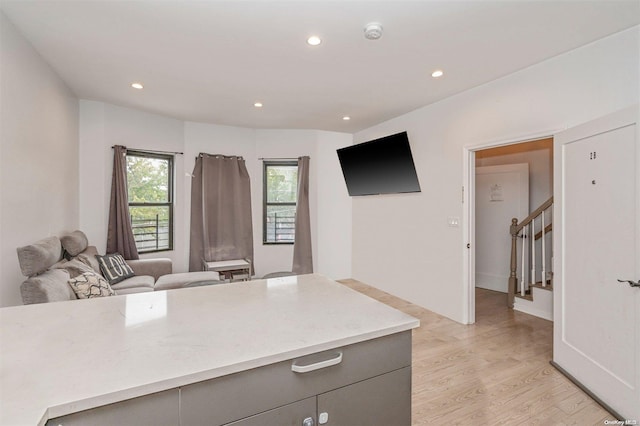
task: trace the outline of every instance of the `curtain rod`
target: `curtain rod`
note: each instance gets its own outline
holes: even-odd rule
[[[207,156],[208,157],[222,158],[229,159],[238,158],[236,159],[244,160],[243,156],[233,155],[215,154],[203,153],[199,153],[197,157],[196,158]]]
[[[269,158],[259,157],[258,160],[298,160],[298,157],[292,158],[286,158],[282,157],[274,158]]]
[[[166,154],[183,155],[183,152],[164,151],[158,150],[139,149],[133,148],[127,148],[125,147],[127,150],[143,152],[155,153]],[[113,149],[115,146],[110,147]]]

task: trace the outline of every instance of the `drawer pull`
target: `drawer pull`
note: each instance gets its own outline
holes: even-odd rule
[[[335,365],[341,363],[342,359],[342,352],[338,353],[332,358],[318,362],[306,365],[299,365],[294,362],[291,368],[293,372],[300,373],[305,373],[313,371]]]

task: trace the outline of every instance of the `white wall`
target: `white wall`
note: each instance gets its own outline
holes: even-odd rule
[[[351,201],[348,195],[335,149],[351,145],[353,137],[349,134],[310,130],[256,130],[256,158],[295,158],[306,155],[310,156],[310,186],[309,193],[314,271],[335,279],[350,278],[351,242]],[[293,245],[262,245],[262,161],[257,161],[256,177],[253,181],[254,228],[260,232],[254,232],[254,247],[256,255],[256,272],[259,277],[269,272],[291,270],[293,255]]]
[[[318,132],[318,137],[314,160],[317,165],[317,171],[315,176],[317,181],[317,226],[318,230],[316,239],[317,245],[317,261],[314,265],[316,271],[334,279],[351,278],[352,216],[352,200],[348,194],[337,155],[336,149],[351,145],[353,139],[351,134],[328,132]]]
[[[173,151],[181,153],[184,149],[184,122],[174,119],[133,109],[121,107],[101,102],[80,100],[80,146],[79,150],[80,162],[80,213],[79,228],[86,233],[91,245],[95,245],[100,253],[105,253],[112,174],[113,156],[112,145],[123,145],[132,149]],[[176,227],[174,234],[174,250],[141,255],[141,258],[160,257],[168,257],[172,259],[175,271],[183,271],[183,254],[186,249],[185,234]],[[179,225],[184,222],[185,199],[183,191],[175,191],[174,222]],[[180,183],[184,178],[184,158],[180,155],[175,155],[175,180]]]
[[[529,208],[531,212],[553,195],[553,139],[550,138],[542,140],[496,148],[489,149],[476,152],[476,167],[503,165],[525,163],[529,165]]]
[[[310,155],[310,203],[314,270],[335,279],[350,277],[350,239],[344,237],[349,234],[351,219],[351,203],[344,186],[335,149],[351,144],[352,138],[349,134],[327,132],[311,130],[249,129],[201,123],[186,122],[185,131],[185,168],[191,172],[198,152],[244,156],[251,180],[252,202],[252,215],[254,238],[254,261],[255,275],[259,277],[270,272],[292,270],[293,245],[262,245],[263,162],[258,158],[295,158],[305,155]],[[188,236],[189,206],[187,206],[185,228]],[[190,194],[190,182],[185,187],[186,194]]]
[[[0,11],[0,62],[2,66],[0,79],[0,306],[9,306],[22,304],[19,287],[25,278],[21,274],[15,248],[33,243],[52,234],[58,236],[78,227],[78,101],[70,90],[6,17]]]
[[[252,177],[253,202],[254,210],[254,229],[260,232],[254,232],[254,248],[256,260],[256,273],[259,277],[269,272],[284,271],[292,271],[293,245],[264,245],[262,233],[263,197],[262,193],[263,179],[263,162],[257,158],[295,158],[306,155],[310,156],[309,197],[313,260],[314,270],[317,271],[318,262],[317,227],[317,200],[318,166],[314,153],[317,140],[317,132],[312,130],[257,130],[256,135],[256,152],[254,156],[255,164],[255,173]]]
[[[638,26],[486,84],[357,133],[353,141],[359,142],[406,130],[409,136],[422,191],[418,194],[359,197],[353,199],[353,247],[352,276],[356,278],[460,322],[467,322],[467,309],[464,298],[463,277],[463,259],[467,237],[462,235],[462,229],[447,226],[447,216],[463,217],[461,187],[463,183],[463,147],[495,141],[521,139],[550,130],[574,126],[638,102],[639,39]]]
[[[306,130],[260,130],[204,123],[185,122],[149,113],[100,102],[81,100],[80,106],[80,228],[86,232],[90,240],[101,252],[105,251],[112,166],[112,145],[119,144],[132,148],[184,152],[176,157],[176,197],[174,226],[174,250],[144,255],[140,257],[171,257],[175,273],[188,271],[189,245],[191,173],[198,153],[244,156],[251,179],[255,274],[259,277],[269,272],[291,270],[293,253],[292,246],[262,245],[262,164],[258,157],[295,157],[306,155],[311,156],[310,200],[314,261],[315,270],[336,279],[349,277],[351,264],[350,249],[351,201],[346,192],[335,149],[352,144],[352,136],[348,134]]]

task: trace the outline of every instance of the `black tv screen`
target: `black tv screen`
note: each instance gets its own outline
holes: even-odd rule
[[[339,158],[349,195],[354,196],[417,192],[421,191],[410,148],[407,132],[403,132],[336,150]]]

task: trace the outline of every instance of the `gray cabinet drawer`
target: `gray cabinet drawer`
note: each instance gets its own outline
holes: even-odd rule
[[[377,376],[411,365],[411,332],[407,331],[311,355],[278,363],[186,386],[181,389],[181,426],[219,425],[227,423],[323,393]],[[332,359],[342,353],[341,363],[306,373],[296,373],[292,371],[292,363],[303,367],[324,360]]]
[[[179,426],[179,389],[170,390],[99,407],[52,419],[46,422],[46,426],[115,426],[138,426],[143,425],[166,426]]]
[[[304,418],[312,418],[315,424],[316,414],[316,398],[312,397],[262,413],[237,421],[228,424],[225,426],[302,426]]]

